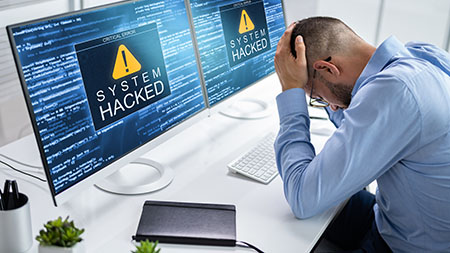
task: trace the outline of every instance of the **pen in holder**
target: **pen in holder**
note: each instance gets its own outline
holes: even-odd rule
[[[0,252],[25,252],[31,247],[33,242],[32,238],[31,221],[30,206],[28,198],[25,194],[18,192],[17,186],[17,182],[7,180],[3,194],[0,192]],[[11,192],[9,189],[10,186],[6,184],[11,184]]]

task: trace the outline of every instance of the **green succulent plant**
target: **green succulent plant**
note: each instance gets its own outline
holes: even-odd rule
[[[51,220],[44,224],[45,229],[41,229],[38,236],[36,236],[36,240],[41,244],[39,245],[65,247],[69,248],[82,241],[82,239],[80,236],[84,231],[84,229],[80,229],[75,226],[73,221],[69,221],[69,216],[64,220],[60,217],[55,220]]]
[[[140,241],[140,245],[137,245],[136,247],[136,251],[132,251],[132,253],[159,253],[161,249],[157,249],[156,246],[157,248],[158,241],[154,242],[149,242],[149,240],[144,240],[146,241]]]

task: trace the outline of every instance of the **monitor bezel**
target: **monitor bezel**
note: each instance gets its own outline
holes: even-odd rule
[[[204,103],[204,107],[199,111],[161,133],[157,137],[153,138],[129,151],[109,164],[73,185],[56,194],[54,188],[51,178],[50,171],[37,123],[26,81],[25,80],[19,55],[16,49],[16,44],[12,30],[17,27],[45,21],[79,14],[100,9],[112,7],[124,4],[132,4],[142,0],[130,1],[125,1],[118,2],[101,5],[80,10],[72,11],[32,20],[9,25],[6,28],[18,76],[21,84],[22,92],[24,96],[33,131],[37,144],[47,181],[48,186],[55,206],[66,202],[82,191],[115,172],[148,152],[196,123],[209,116],[207,100],[205,95],[198,62],[197,67]],[[191,17],[187,9],[188,4],[187,0],[182,0],[185,4],[187,18],[190,23]],[[193,28],[190,24],[190,29],[191,39],[194,37]],[[192,40],[194,53],[196,51],[194,41]]]
[[[190,18],[190,22],[192,23],[192,35],[195,41],[194,46],[196,53],[196,57],[200,74],[201,74],[201,82],[204,90],[204,94],[206,101],[206,105],[209,111],[210,115],[217,113],[223,110],[235,102],[237,95],[261,82],[265,79],[270,77],[274,74],[276,74],[275,70],[249,84],[241,89],[237,91],[223,99],[213,105],[210,105],[209,100],[209,95],[207,89],[206,82],[203,73],[203,66],[201,65],[200,52],[197,41],[197,35],[195,29],[194,23],[194,19],[192,13],[190,0],[186,0]],[[287,24],[285,8],[284,0],[280,0],[285,28],[287,28]]]

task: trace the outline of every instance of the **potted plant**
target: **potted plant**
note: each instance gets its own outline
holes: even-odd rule
[[[51,220],[44,224],[44,229],[41,229],[36,239],[39,243],[39,253],[80,253],[85,251],[80,244],[82,240],[80,236],[84,231],[84,229],[80,229],[75,226],[73,221],[69,221],[69,216],[64,221],[60,216],[55,220]]]
[[[159,253],[160,251],[161,250],[156,248],[158,243],[158,241],[154,242],[150,242],[147,240],[144,241],[140,241],[140,245],[136,245],[136,251],[132,251],[132,253]]]

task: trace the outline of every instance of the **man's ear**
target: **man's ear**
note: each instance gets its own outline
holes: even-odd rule
[[[321,72],[319,73],[323,76],[328,76],[331,78],[337,78],[341,75],[341,71],[339,69],[332,61],[319,60],[314,62],[313,67],[316,71]]]

